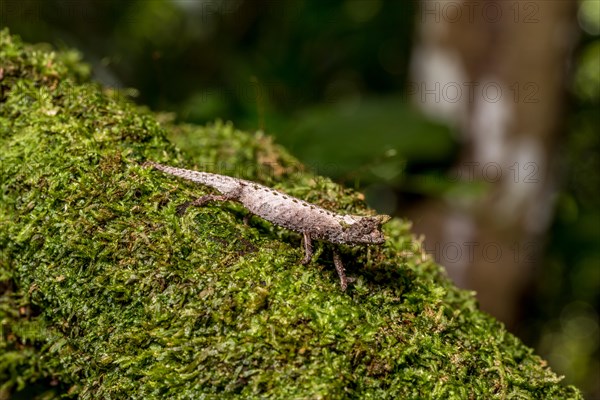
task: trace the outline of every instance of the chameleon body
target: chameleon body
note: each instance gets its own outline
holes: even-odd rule
[[[313,256],[312,239],[324,240],[336,244],[364,245],[373,244],[381,244],[385,242],[385,238],[381,230],[381,225],[390,219],[388,215],[368,216],[344,215],[335,213],[297,198],[254,182],[217,174],[196,171],[173,167],[153,162],[146,162],[144,166],[150,166],[163,172],[216,189],[221,195],[208,194],[181,206],[178,211],[183,212],[190,206],[201,206],[211,201],[225,201],[230,200],[239,202],[251,213],[275,224],[302,234],[305,254],[302,264],[308,264]],[[334,249],[334,262],[344,291],[347,286],[347,280],[342,262],[338,253]]]

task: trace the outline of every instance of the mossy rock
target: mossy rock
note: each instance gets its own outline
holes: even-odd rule
[[[303,170],[302,165],[263,135],[238,132],[230,124],[218,123],[204,127],[175,125],[135,105],[115,92],[90,82],[88,68],[73,52],[56,52],[25,45],[5,30],[0,35],[0,123],[2,200],[0,204],[1,292],[0,397],[155,398],[373,398],[582,398],[576,388],[566,386],[537,356],[494,319],[478,310],[473,294],[456,288],[410,234],[408,221],[393,220],[384,227],[389,241],[382,247],[341,249],[349,275],[357,278],[346,292],[341,292],[328,245],[319,243],[315,260],[309,266],[301,266],[300,236],[255,218],[244,224],[245,210],[236,204],[214,204],[177,216],[176,206],[210,190],[141,167],[144,160],[219,172],[258,181],[333,210],[369,215],[361,195]],[[180,147],[167,140],[167,131]]]

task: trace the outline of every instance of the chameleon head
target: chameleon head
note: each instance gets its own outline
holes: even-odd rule
[[[353,223],[348,225],[344,231],[345,238],[344,242],[348,243],[363,244],[381,244],[385,242],[385,238],[381,230],[381,225],[390,220],[392,218],[387,215],[378,215],[371,217],[361,217]]]

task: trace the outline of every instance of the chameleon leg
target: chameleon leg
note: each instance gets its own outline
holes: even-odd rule
[[[209,194],[201,197],[193,201],[187,202],[182,204],[177,207],[177,211],[178,215],[183,215],[186,211],[188,207],[193,206],[204,206],[207,202],[214,201],[225,201],[229,198],[223,195],[217,195]]]
[[[345,274],[345,270],[339,254],[337,250],[333,250],[333,256],[334,264],[338,273],[340,280],[342,291],[345,291],[347,287],[348,280]]]
[[[308,264],[311,260],[313,255],[313,251],[312,242],[309,234],[305,232],[303,232],[303,244],[305,252],[305,256],[301,262],[302,266]]]
[[[253,215],[249,213],[245,215],[244,215],[243,219],[243,223],[245,226],[249,226],[250,220],[252,216]]]

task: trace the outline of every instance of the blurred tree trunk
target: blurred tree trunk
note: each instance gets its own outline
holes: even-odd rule
[[[552,216],[554,195],[557,182],[557,155],[559,140],[564,131],[565,85],[572,49],[577,38],[575,1],[467,1],[463,2],[423,1],[417,16],[418,38],[413,57],[412,86],[418,88],[412,100],[427,114],[455,126],[464,146],[453,177],[465,181],[482,181],[489,185],[483,197],[460,193],[424,205],[414,212],[415,230],[426,235],[426,246],[448,270],[453,279],[461,286],[477,291],[482,308],[514,328],[519,316],[520,300],[539,261],[545,235]]]

